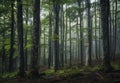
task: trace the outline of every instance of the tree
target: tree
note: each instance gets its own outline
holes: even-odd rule
[[[55,51],[54,52],[55,66],[54,68],[56,72],[59,68],[59,18],[60,4],[60,0],[55,1],[57,0],[53,0],[53,5],[55,18],[55,22],[54,35],[55,39],[54,40],[54,47]]]
[[[19,49],[20,61],[19,74],[22,78],[25,74],[24,65],[24,55],[23,42],[23,19],[22,15],[23,17],[22,6],[22,0],[17,0],[17,21],[18,35],[18,41]]]
[[[95,0],[95,6],[94,11],[95,9],[94,13],[95,11],[95,51],[96,59],[98,60],[97,47],[98,49],[97,44],[97,13],[96,15],[97,7],[97,1]]]
[[[92,40],[92,33],[91,22],[90,18],[91,20],[90,11],[90,6],[91,8],[90,4],[90,0],[86,0],[87,12],[87,21],[88,35],[88,65],[92,65],[91,60],[92,62],[91,57],[92,57],[91,54]]]
[[[34,3],[33,16],[33,28],[32,32],[33,30],[32,39],[32,43],[31,56],[31,73],[34,78],[34,76],[37,77],[39,76],[38,66],[38,62],[39,50],[40,46],[39,48],[40,44],[39,45],[40,41],[40,0],[35,0]]]
[[[49,50],[48,61],[48,68],[50,68],[52,60],[52,39],[51,41],[52,33],[52,19],[51,15],[52,17],[52,13],[53,12],[49,11],[49,38],[48,42],[49,46]],[[49,2],[50,2],[50,1],[49,0]]]
[[[9,71],[12,72],[13,70],[13,63],[14,65],[13,61],[14,49],[14,1],[12,1],[11,4],[11,37],[10,46],[10,50],[9,63]]]
[[[102,26],[103,40],[103,48],[104,52],[103,57],[104,55],[103,62],[103,69],[104,71],[108,71],[112,69],[110,61],[110,50],[109,45],[110,47],[109,42],[109,19],[110,7],[109,0],[100,0],[101,14],[101,21],[102,25],[100,26]]]
[[[82,6],[82,2],[80,1],[78,1],[78,8],[79,6],[78,13],[80,21],[80,45],[81,55],[80,53],[81,57],[81,65],[83,65],[83,33],[82,28],[83,28],[82,24],[83,16],[81,9],[83,8],[81,8]]]
[[[71,29],[72,31],[71,23],[71,19],[69,14],[69,29],[70,27],[69,31],[69,35],[70,41],[69,40],[70,50],[70,68],[72,64],[72,38]]]

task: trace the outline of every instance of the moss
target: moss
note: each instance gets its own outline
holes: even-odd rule
[[[55,70],[54,69],[50,69],[43,72],[47,75],[50,75],[55,74]]]
[[[112,68],[113,66],[114,70],[119,70],[120,69],[120,65],[115,63],[112,63]]]
[[[17,76],[18,72],[16,71],[17,72],[7,73],[3,74],[2,77],[3,78],[12,78]]]

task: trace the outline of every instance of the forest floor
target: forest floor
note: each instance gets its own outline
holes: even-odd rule
[[[28,78],[22,78],[16,77],[8,78],[2,79],[4,78],[0,78],[0,83],[120,83],[120,70],[115,70],[108,73],[109,72],[105,73],[96,71],[79,71],[81,72],[77,71],[80,69],[76,69],[72,68],[74,69],[70,69],[66,71],[60,70],[59,72],[53,73],[52,70],[48,70],[50,71],[46,70],[48,71],[46,72],[50,74],[41,74],[41,77],[38,79],[31,79],[27,77]]]

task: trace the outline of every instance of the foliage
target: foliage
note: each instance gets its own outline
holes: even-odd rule
[[[114,70],[120,70],[120,65],[116,63],[112,63],[112,68],[113,66]]]
[[[17,76],[18,72],[16,71],[17,72],[8,73],[4,73],[2,76],[2,78],[12,78]]]
[[[44,72],[46,75],[51,75],[55,73],[55,70],[53,69],[49,69]]]

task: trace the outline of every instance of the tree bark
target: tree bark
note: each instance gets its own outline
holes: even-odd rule
[[[22,15],[23,17],[22,6],[22,0],[17,0],[17,21],[18,35],[18,41],[19,49],[20,61],[19,74],[22,78],[25,74],[24,63],[24,55],[23,42],[23,19]]]
[[[11,5],[11,37],[10,46],[10,50],[9,63],[9,72],[11,72],[15,69],[13,68],[14,62],[13,58],[14,54],[14,36],[15,38],[14,33],[14,2],[12,2]]]
[[[54,58],[55,62],[54,60],[55,63],[54,68],[56,72],[59,68],[59,16],[60,4],[59,5],[60,1],[58,0],[56,1],[54,0],[53,3],[54,12],[55,16],[55,22],[54,35],[55,39],[54,40],[54,50],[55,48],[54,53]]]
[[[40,42],[40,0],[34,0],[34,4],[33,15],[33,29],[32,40],[32,44],[31,55],[32,53],[31,58],[31,73],[33,77],[39,77],[39,73],[38,68],[39,70],[38,65],[38,58],[39,54]]]
[[[104,52],[103,57],[104,55],[103,62],[103,69],[104,71],[108,71],[111,70],[111,66],[110,57],[110,50],[109,45],[110,47],[109,42],[109,17],[110,9],[109,0],[100,0],[101,14],[101,21],[102,25],[103,39],[103,48]]]

